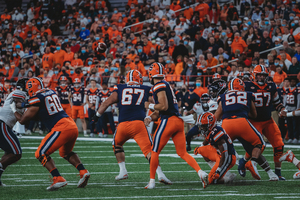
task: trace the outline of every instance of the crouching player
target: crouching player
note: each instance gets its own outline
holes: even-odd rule
[[[201,134],[206,137],[203,143],[204,146],[198,147],[194,150],[194,155],[201,154],[207,162],[214,161],[215,163],[212,168],[208,176],[209,184],[215,183],[227,183],[232,181],[237,175],[229,173],[226,177],[224,176],[228,171],[231,168],[235,165],[236,161],[235,150],[232,142],[229,136],[222,127],[216,125],[215,117],[211,112],[207,112],[198,117],[197,123]],[[222,153],[220,155],[218,151]]]
[[[26,84],[26,89],[30,97],[28,101],[29,106],[23,115],[17,112],[16,111],[16,105],[14,101],[10,106],[15,116],[22,125],[36,117],[43,122],[50,131],[42,141],[35,154],[35,156],[41,163],[51,174],[53,177],[53,184],[46,189],[49,190],[56,190],[67,185],[67,181],[62,177],[57,169],[53,160],[50,155],[59,149],[59,154],[71,164],[76,167],[80,174],[80,178],[77,187],[80,188],[86,187],[90,174],[84,167],[76,153],[72,151],[78,136],[78,129],[74,121],[65,113],[57,95],[53,90],[44,88],[43,81],[35,77],[28,80]],[[22,107],[18,103],[17,108]]]

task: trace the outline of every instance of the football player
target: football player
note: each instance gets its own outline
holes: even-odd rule
[[[197,147],[194,151],[194,155],[201,154],[205,160],[210,161],[216,161],[210,172],[208,178],[209,184],[216,183],[227,183],[232,181],[236,176],[235,174],[231,174],[225,178],[224,174],[225,175],[228,171],[231,168],[235,165],[236,161],[235,150],[231,139],[222,127],[216,125],[215,117],[211,112],[207,112],[198,117],[197,124],[199,127],[200,132],[205,138],[204,142],[202,147]],[[220,152],[220,154],[217,153]]]
[[[193,157],[187,153],[186,149],[186,145],[184,129],[184,122],[180,115],[178,111],[178,107],[176,98],[171,87],[164,79],[165,70],[164,66],[160,63],[153,63],[150,67],[148,71],[150,81],[153,85],[152,90],[155,103],[145,102],[145,108],[150,109],[154,111],[151,115],[145,118],[145,124],[148,125],[152,121],[156,121],[160,116],[160,121],[157,129],[154,136],[154,141],[152,147],[150,166],[150,180],[149,184],[144,188],[149,189],[153,189],[155,186],[155,172],[158,166],[159,154],[171,137],[174,143],[176,150],[177,154],[191,166],[198,174],[202,182],[204,189],[208,183],[208,177],[207,173],[203,171]]]
[[[61,76],[59,80],[59,85],[60,86],[56,87],[56,92],[60,100],[62,106],[65,112],[70,116],[72,116],[72,112],[70,104],[68,100],[69,90],[69,86],[67,84],[67,78],[65,76]]]
[[[263,134],[268,140],[271,144],[273,148],[274,156],[275,169],[275,173],[281,181],[286,179],[281,175],[281,163],[279,160],[283,153],[284,144],[282,139],[280,130],[275,122],[271,117],[271,113],[274,107],[278,112],[284,110],[284,108],[279,97],[275,83],[267,83],[266,80],[269,74],[267,68],[262,65],[258,65],[254,68],[253,72],[255,76],[255,81],[245,82],[245,91],[252,92],[254,96],[254,100],[257,113],[257,117],[250,119],[249,120],[253,126],[257,129],[259,133]],[[246,158],[248,157],[246,154]]]
[[[223,80],[215,80],[217,81],[212,82],[210,86],[209,84],[209,94],[212,98],[213,101],[217,102],[217,100],[219,96],[220,95],[226,92],[227,90],[227,83]]]
[[[88,102],[88,109],[89,123],[91,124],[93,116],[95,115],[95,108],[97,97],[97,96],[100,91],[96,86],[97,86],[96,80],[94,79],[90,79],[90,83],[91,87],[85,91],[86,99],[87,104]],[[94,137],[95,125],[91,126],[90,127],[90,132],[91,130],[90,136],[93,137]]]
[[[15,134],[12,129],[17,121],[16,117],[15,117],[13,112],[10,107],[10,104],[12,101],[17,102],[21,102],[25,101],[26,97],[25,86],[27,78],[23,78],[18,80],[16,84],[17,89],[9,94],[7,98],[4,103],[3,107],[0,108],[0,148],[5,152],[0,161],[0,187],[6,185],[1,182],[1,178],[2,174],[7,167],[12,164],[16,162],[20,159],[22,155],[22,151],[19,140]],[[24,109],[16,109],[15,112],[19,112],[22,114],[24,111]]]
[[[217,103],[211,100],[210,96],[206,93],[203,93],[200,99],[200,103],[197,103],[194,105],[192,110],[188,111],[186,115],[197,113],[197,118],[204,113],[209,111],[210,112],[215,112],[217,108]],[[188,152],[189,150],[190,152],[191,148],[190,144],[193,137],[194,136],[198,134],[199,134],[199,129],[197,125],[194,126],[194,127],[190,129],[186,136],[187,147],[186,147]]]
[[[113,146],[114,152],[120,168],[120,174],[114,178],[117,180],[128,179],[128,174],[125,165],[125,155],[123,147],[124,143],[129,139],[133,138],[137,143],[142,151],[146,159],[150,162],[151,156],[151,151],[152,139],[147,130],[143,122],[146,115],[144,105],[146,101],[151,100],[151,88],[147,86],[142,85],[143,81],[141,73],[137,70],[130,70],[126,76],[126,84],[120,84],[115,86],[112,94],[103,102],[93,118],[94,122],[97,122],[100,117],[104,114],[108,107],[117,102],[119,109],[119,124],[117,130],[114,135],[112,144]],[[166,177],[163,173],[160,167],[155,171],[157,172],[159,181],[168,184],[173,184]]]
[[[86,137],[88,136],[87,131],[87,126],[85,121],[84,110],[84,104],[85,106],[84,100],[85,90],[83,86],[82,87],[81,82],[79,78],[75,78],[74,81],[74,85],[70,87],[68,99],[71,107],[72,109],[72,117],[75,122],[76,122],[78,115],[82,123],[82,125],[85,138]]]
[[[57,95],[53,90],[44,88],[44,85],[41,79],[35,77],[28,80],[26,84],[26,89],[30,98],[29,97],[28,104],[29,106],[24,114],[22,115],[16,111],[16,105],[14,101],[10,106],[13,111],[15,116],[20,123],[24,124],[36,117],[43,122],[50,131],[42,141],[34,155],[51,174],[53,177],[53,183],[46,189],[51,191],[56,190],[67,185],[67,181],[62,177],[57,169],[53,160],[50,156],[53,153],[57,150],[59,150],[59,155],[75,167],[76,167],[80,174],[80,179],[77,185],[78,188],[82,188],[86,186],[89,178],[90,178],[90,174],[84,167],[76,153],[72,151],[78,136],[78,129],[75,122],[64,111]],[[18,103],[17,107],[21,107]]]
[[[242,143],[245,150],[251,157],[252,162],[250,162],[249,168],[252,175],[254,174],[258,176],[257,179],[261,179],[255,167],[257,163],[261,163],[263,159],[262,167],[266,170],[271,180],[279,179],[273,172],[264,158],[261,154],[265,147],[265,143],[260,133],[256,129],[249,121],[248,118],[256,118],[257,115],[252,93],[244,91],[245,87],[243,81],[237,78],[234,78],[228,82],[228,92],[221,95],[218,99],[218,108],[215,114],[217,120],[223,118],[222,127],[226,132],[232,140],[238,139]],[[240,175],[244,177],[246,173],[245,169],[245,165],[248,159],[241,158],[239,162],[238,170]],[[254,169],[255,171],[251,170],[250,169]]]
[[[109,122],[112,132],[115,133],[115,126],[113,116],[113,109],[114,105],[112,105],[107,108],[101,117],[100,122],[98,126],[99,137],[107,137],[108,133],[108,129],[107,124]],[[100,106],[100,105],[104,103],[109,97],[112,93],[108,88],[108,86],[106,82],[103,82],[102,85],[102,90],[100,90],[98,94],[98,98],[96,100],[96,109],[97,111]],[[101,133],[102,129],[104,130],[104,134]]]

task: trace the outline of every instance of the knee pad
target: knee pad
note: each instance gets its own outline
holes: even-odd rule
[[[118,153],[124,152],[124,151],[123,147],[119,146],[114,146],[114,151],[115,155]]]
[[[51,157],[47,155],[43,154],[43,155],[38,158],[38,159],[41,163],[44,167],[48,161],[49,162],[51,159]]]
[[[280,146],[282,147],[276,147],[273,149],[274,153],[274,162],[279,162],[279,158],[283,155],[283,152],[284,146]]]
[[[69,161],[70,157],[76,154],[75,152],[70,152],[69,154],[63,157],[65,160]]]

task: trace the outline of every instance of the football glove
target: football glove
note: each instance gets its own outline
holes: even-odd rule
[[[93,117],[91,123],[90,121],[90,126],[94,126],[98,121],[100,117],[99,117],[95,114]]]
[[[195,148],[194,151],[194,155],[197,155],[198,153],[198,148],[201,146],[199,146]]]

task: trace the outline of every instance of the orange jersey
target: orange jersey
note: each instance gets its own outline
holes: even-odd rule
[[[64,57],[66,53],[64,50],[58,50],[60,51],[56,51],[54,54],[53,58],[53,62],[56,64],[58,63],[62,66],[63,66],[64,58]]]
[[[52,69],[53,65],[53,53],[47,53],[49,54],[44,54],[42,58],[42,65],[44,69],[47,64],[49,68]]]

